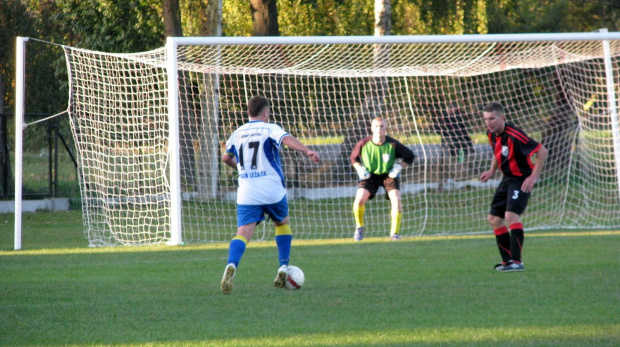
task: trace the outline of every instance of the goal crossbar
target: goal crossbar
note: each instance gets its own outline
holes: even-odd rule
[[[346,44],[417,44],[430,43],[434,44],[445,43],[505,42],[535,42],[544,41],[548,42],[565,41],[616,40],[620,39],[620,32],[597,31],[599,32],[577,33],[522,34],[494,34],[478,35],[474,34],[460,35],[413,35],[391,36],[304,36],[297,37],[281,36],[249,37],[168,37],[167,40],[179,45],[295,45],[314,44],[323,45]]]

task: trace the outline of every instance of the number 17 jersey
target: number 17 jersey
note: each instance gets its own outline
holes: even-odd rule
[[[279,155],[279,151],[282,139],[290,134],[284,130],[278,125],[261,121],[250,121],[237,129],[226,142],[226,154],[237,159],[238,180],[237,204],[244,205],[263,205],[277,203],[285,197],[286,193],[285,178],[283,173]]]

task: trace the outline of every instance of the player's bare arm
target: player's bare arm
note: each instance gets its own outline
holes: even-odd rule
[[[237,162],[235,157],[234,156],[230,156],[228,153],[224,153],[222,157],[222,161],[227,165],[235,169],[237,168]]]
[[[495,173],[498,167],[498,165],[497,161],[495,157],[493,157],[491,167],[489,170],[485,171],[481,174],[479,178],[481,182],[485,182],[491,178]]]
[[[319,154],[315,151],[309,149],[299,141],[296,137],[290,135],[283,138],[281,142],[291,149],[305,153],[310,159],[310,160],[316,164],[319,163],[320,159]]]
[[[530,176],[525,179],[522,185],[521,190],[524,192],[531,192],[541,172],[547,157],[548,151],[545,147],[541,147],[537,153],[537,157],[534,164],[534,168]]]

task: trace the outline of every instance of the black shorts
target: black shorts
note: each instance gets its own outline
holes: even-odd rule
[[[387,173],[380,175],[376,175],[372,174],[370,178],[366,180],[363,180],[358,183],[358,188],[363,188],[369,191],[371,195],[370,195],[369,199],[373,199],[377,192],[380,187],[384,187],[386,193],[392,190],[400,190],[400,186],[399,179],[395,178],[390,178]]]
[[[489,214],[497,217],[505,218],[505,212],[508,211],[520,215],[525,211],[531,193],[526,193],[521,191],[521,187],[526,177],[509,177],[505,176],[497,188],[493,197]]]

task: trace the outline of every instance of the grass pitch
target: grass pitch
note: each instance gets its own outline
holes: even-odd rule
[[[369,238],[357,244],[350,239],[306,241],[294,241],[291,264],[300,266],[306,274],[306,285],[299,291],[275,290],[271,284],[277,268],[277,252],[273,241],[250,243],[238,271],[233,292],[227,296],[220,294],[219,283],[227,257],[227,244],[101,248],[87,248],[82,232],[80,212],[27,214],[24,220],[24,251],[12,251],[12,215],[0,215],[0,346],[403,346],[620,346],[620,232],[526,232],[524,256],[526,271],[522,273],[498,273],[492,269],[498,258],[493,236],[437,237],[406,238],[398,243],[382,238]]]

